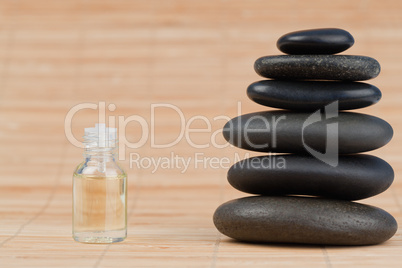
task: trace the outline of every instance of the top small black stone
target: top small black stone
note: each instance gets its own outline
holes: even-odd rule
[[[299,55],[306,54],[335,54],[346,50],[354,44],[354,38],[350,33],[344,30],[335,28],[324,28],[322,29],[315,29],[292,32],[284,35],[278,39],[277,44],[278,49],[283,52],[289,54],[295,54]]]

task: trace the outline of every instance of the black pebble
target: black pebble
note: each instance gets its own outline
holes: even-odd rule
[[[332,102],[338,101],[339,110],[357,109],[369,106],[375,104],[380,100],[382,95],[380,90],[373,85],[359,82],[346,82],[324,81],[294,81],[272,80],[264,80],[253,83],[247,88],[247,94],[250,99],[259,104],[270,107],[294,110],[307,111],[313,111],[319,109]]]
[[[277,56],[267,56],[257,59],[254,66],[255,70],[260,76],[268,78],[287,80],[303,80],[307,79],[330,80],[357,81],[367,80],[377,77],[380,72],[380,65],[375,59],[364,56],[340,55],[279,55]]]
[[[339,162],[335,168],[311,156],[305,155],[287,155],[275,155],[255,157],[243,160],[234,164],[228,171],[227,178],[230,184],[235,188],[246,193],[266,195],[308,195],[347,200],[357,200],[367,198],[378,194],[389,188],[393,181],[394,177],[394,173],[392,167],[385,161],[377,157],[369,155],[347,155],[339,157]]]
[[[387,122],[381,119],[370,115],[348,112],[341,112],[337,115],[326,119],[326,115],[313,113],[321,117],[321,121],[311,122],[312,113],[300,112],[294,112],[279,110],[277,111],[268,111],[245,114],[232,119],[224,125],[223,136],[228,142],[237,147],[249,150],[264,152],[291,153],[304,153],[308,152],[306,146],[322,153],[326,152],[327,146],[327,137],[331,138],[328,143],[332,145],[338,140],[339,154],[347,154],[365,152],[373,150],[382,147],[390,141],[393,135],[393,129]]]
[[[277,42],[277,46],[279,50],[285,53],[290,54],[334,54],[342,52],[354,45],[354,37],[348,32],[344,30],[335,28],[325,28],[323,29],[316,29],[297,31],[286,34],[279,38]]]
[[[250,242],[319,244],[328,245],[368,245],[381,243],[389,239],[396,233],[398,226],[394,218],[387,212],[379,208],[348,201],[302,197],[281,197],[253,196],[230,201],[221,205],[215,212],[213,218],[216,228],[225,235],[238,240]]]

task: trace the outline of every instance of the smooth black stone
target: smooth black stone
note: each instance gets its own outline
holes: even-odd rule
[[[325,119],[325,115],[320,116],[323,120],[307,125],[303,128],[303,123],[312,121],[305,121],[313,114],[302,112],[282,111],[266,111],[242,115],[232,119],[224,125],[223,136],[228,142],[237,147],[249,150],[264,152],[291,153],[306,153],[305,143],[313,149],[323,153],[326,151],[327,139],[327,126],[338,126],[337,133],[330,131],[332,136],[338,136],[339,154],[349,154],[370,151],[382,147],[390,141],[393,135],[393,129],[387,122],[379,118],[372,116],[363,114],[348,112],[340,112],[338,116]]]
[[[262,77],[287,80],[302,80],[307,79],[330,80],[359,81],[375,78],[380,72],[380,65],[375,59],[364,56],[340,55],[280,55],[276,56],[268,56],[257,59],[254,66],[256,72]]]
[[[261,156],[243,160],[234,164],[229,170],[227,176],[229,183],[235,188],[243,192],[254,194],[269,195],[309,195],[329,198],[349,200],[357,200],[367,198],[378,194],[389,188],[393,181],[394,177],[394,173],[392,167],[386,162],[380,158],[369,155],[352,155],[340,156],[338,165],[333,167],[311,156],[303,155],[271,155],[269,156]]]
[[[290,54],[335,54],[346,50],[354,45],[354,38],[350,33],[344,30],[335,28],[324,28],[322,29],[316,29],[297,31],[286,34],[279,38],[277,42],[277,46],[279,50],[285,53]]]
[[[357,109],[369,106],[375,104],[380,100],[382,95],[380,90],[376,87],[367,83],[353,82],[317,81],[294,81],[272,80],[265,80],[252,83],[247,90],[247,94],[250,99],[259,104],[270,107],[294,110],[309,111],[313,111],[319,109],[332,102],[338,101],[339,110]]]
[[[332,245],[368,245],[381,243],[391,238],[397,230],[397,223],[391,215],[382,209],[367,205],[347,201],[302,197],[281,197],[253,196],[230,201],[217,208],[213,217],[215,226],[222,234],[238,240],[250,242],[281,243],[298,243]]]

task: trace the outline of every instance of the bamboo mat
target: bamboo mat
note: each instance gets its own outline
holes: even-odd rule
[[[382,90],[383,98],[377,105],[359,111],[383,118],[394,127],[395,134],[391,144],[372,153],[388,161],[395,168],[395,182],[389,190],[376,197],[361,201],[388,210],[402,225],[402,159],[400,155],[402,136],[400,75],[402,58],[402,1],[343,0],[339,1],[266,1],[133,0],[81,0],[61,1],[1,0],[0,8],[0,267],[380,267],[402,267],[402,239],[400,229],[392,239],[382,245],[362,247],[335,247],[245,244],[236,242],[218,233],[212,222],[212,213],[222,202],[245,195],[232,189],[226,181],[226,168],[196,165],[196,157],[227,157],[232,164],[237,153],[242,159],[247,152],[233,148],[218,148],[211,143],[211,133],[220,129],[226,121],[221,118],[237,116],[239,104],[243,114],[264,109],[246,98],[246,86],[260,78],[253,71],[254,59],[264,55],[278,54],[276,41],[282,34],[299,29],[326,27],[344,28],[353,34],[357,43],[346,53],[372,56],[382,64],[382,74],[371,82]],[[71,188],[72,172],[82,159],[82,150],[72,145],[65,136],[64,123],[67,112],[79,103],[98,103],[115,104],[116,109],[106,114],[112,117],[138,115],[150,123],[152,103],[170,104],[183,112],[187,124],[193,116],[202,115],[211,121],[211,132],[190,135],[191,140],[184,138],[172,148],[153,148],[150,136],[145,145],[137,149],[127,149],[124,164],[129,177],[128,210],[128,238],[125,242],[108,245],[77,244],[71,237]],[[180,132],[180,117],[173,108],[161,107],[155,111],[154,144],[165,144],[175,140]],[[192,160],[187,170],[177,166],[158,169],[130,166],[129,154],[143,158],[176,156]],[[73,133],[79,140],[83,133],[83,127],[92,127],[99,117],[96,110],[87,109],[76,114],[73,119]],[[126,126],[126,138],[135,143],[142,135],[140,124],[133,122]],[[191,128],[206,128],[206,122],[194,120]],[[225,145],[221,135],[216,135],[216,144]],[[205,144],[206,148],[195,148],[190,143]]]

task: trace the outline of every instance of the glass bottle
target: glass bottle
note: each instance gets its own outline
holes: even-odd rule
[[[110,243],[122,241],[126,238],[127,232],[127,176],[123,169],[116,163],[117,153],[117,130],[114,128],[106,128],[104,124],[96,124],[95,128],[85,128],[84,144],[85,144],[84,160],[76,169],[73,176],[73,239],[79,242],[90,243]]]

